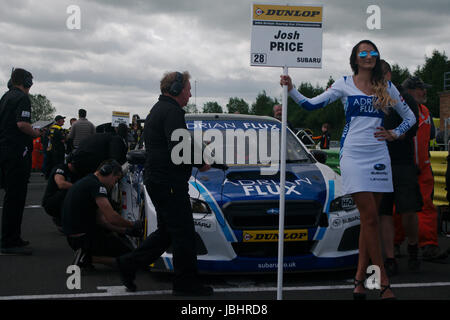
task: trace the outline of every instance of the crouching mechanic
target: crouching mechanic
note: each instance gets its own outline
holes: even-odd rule
[[[125,234],[138,237],[142,235],[142,225],[140,221],[134,223],[123,218],[113,209],[108,199],[108,193],[120,179],[122,175],[122,168],[116,160],[105,160],[94,173],[88,175],[75,183],[68,191],[63,206],[62,225],[70,246],[75,252],[75,257],[73,263],[82,267],[89,267],[93,263],[98,263],[115,266],[115,257],[131,252],[132,248],[116,235]]]
[[[50,173],[48,182],[42,202],[42,205],[46,212],[48,214],[52,217],[54,222],[58,228],[62,231],[61,216],[63,204],[65,198],[68,191],[78,178],[75,168],[72,163],[72,158],[70,154],[67,160],[67,164],[61,163],[54,167]]]

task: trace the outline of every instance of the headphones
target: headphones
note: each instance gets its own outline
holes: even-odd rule
[[[103,164],[99,170],[100,174],[103,176],[107,176],[114,172],[114,168],[119,167],[120,167],[120,164],[115,160],[111,160],[104,164]]]
[[[181,92],[183,89],[183,76],[180,72],[176,72],[176,76],[175,80],[171,85],[169,90],[169,94],[173,96],[178,96]]]
[[[32,78],[33,80],[33,78],[31,73],[25,70],[23,70],[24,72],[24,77],[22,83],[23,87],[27,89],[32,87],[33,83]],[[13,66],[11,74],[11,78],[10,81],[12,79],[12,75],[15,69]]]

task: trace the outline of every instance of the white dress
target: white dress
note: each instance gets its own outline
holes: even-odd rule
[[[387,146],[385,141],[379,141],[373,136],[378,127],[383,127],[385,112],[373,107],[372,101],[374,97],[365,94],[355,86],[352,76],[344,76],[336,82],[322,94],[311,99],[305,97],[295,89],[289,90],[289,95],[301,106],[307,110],[314,110],[324,107],[340,98],[344,106],[346,122],[341,138],[340,167],[343,183],[344,194],[350,194],[358,192],[393,192],[392,177],[390,159]],[[394,131],[399,137],[413,126],[416,120],[413,113],[404,101],[396,87],[389,81],[387,91],[397,103],[393,107],[404,120]]]

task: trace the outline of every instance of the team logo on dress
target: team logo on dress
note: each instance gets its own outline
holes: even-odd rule
[[[269,209],[265,212],[268,214],[273,215],[278,215],[279,213],[279,209],[273,208]]]
[[[386,167],[386,165],[382,164],[375,164],[374,167],[374,169],[380,171],[385,169]]]

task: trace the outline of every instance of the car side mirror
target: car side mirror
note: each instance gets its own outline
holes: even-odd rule
[[[310,151],[314,158],[320,163],[325,164],[327,160],[327,153],[321,150],[316,150],[314,149]]]

